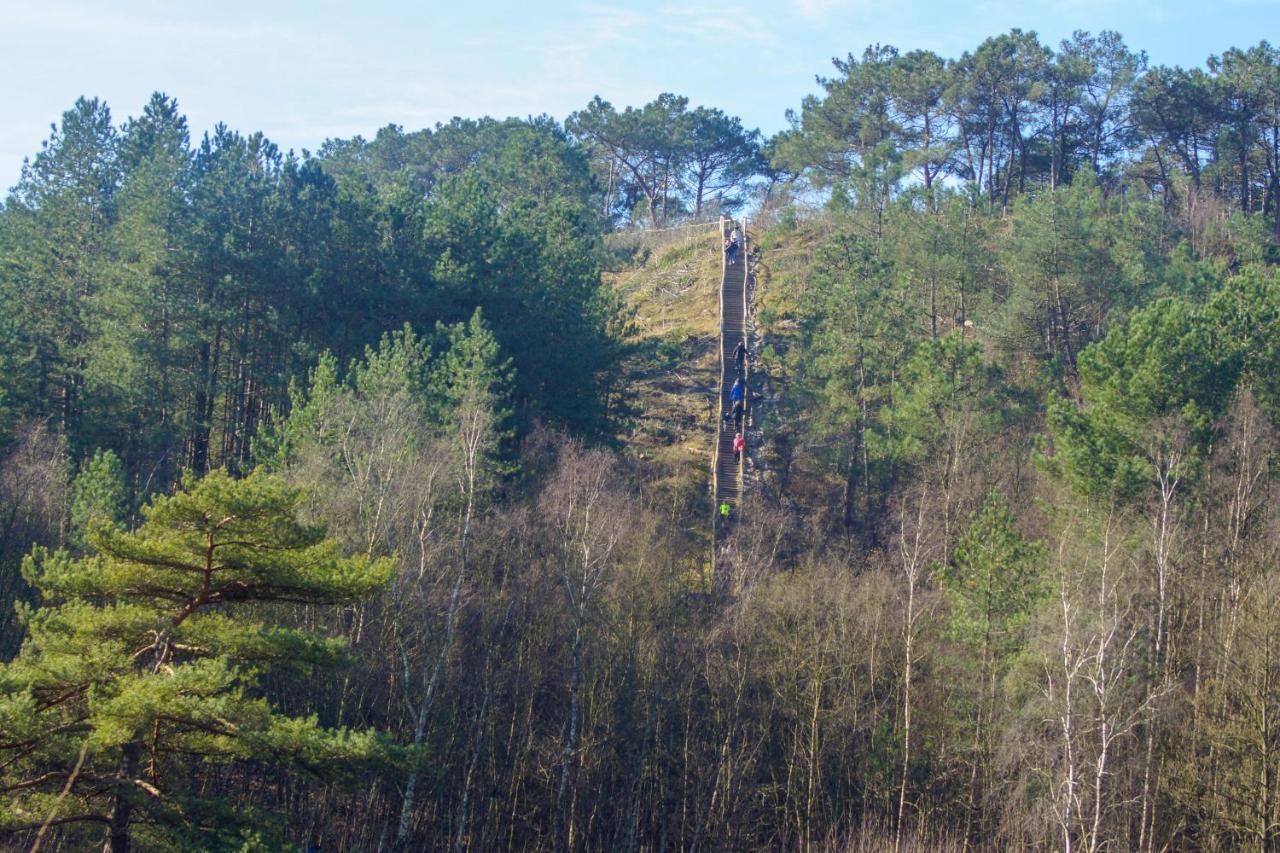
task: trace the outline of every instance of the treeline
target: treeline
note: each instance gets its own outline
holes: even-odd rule
[[[812,175],[821,184],[883,198],[908,176],[928,190],[939,184],[962,186],[989,207],[1007,207],[1014,196],[1039,187],[1055,188],[1086,172],[1111,188],[1127,187],[1171,204],[1185,196],[1185,186],[1210,189],[1245,212],[1274,214],[1280,201],[1280,94],[1275,83],[1280,53],[1265,41],[1247,50],[1234,48],[1207,59],[1207,68],[1149,67],[1145,52],[1134,52],[1115,32],[1078,32],[1055,50],[1041,43],[1035,33],[1016,30],[990,39],[954,60],[923,50],[906,52],[878,45],[834,63],[838,76],[819,79],[825,94],[806,98],[799,113],[790,113],[792,128],[769,141],[774,168]]]
[[[6,664],[0,667],[0,823],[6,845],[162,849],[699,849],[1273,849],[1280,823],[1277,557],[1280,553],[1280,277],[1276,273],[1275,52],[1265,44],[1212,59],[1208,70],[1150,69],[1113,34],[1079,35],[1055,52],[1015,30],[954,61],[874,47],[804,104],[793,128],[764,143],[732,117],[670,95],[620,112],[598,98],[566,122],[482,120],[331,142],[299,159],[221,127],[193,147],[174,103],[159,96],[121,128],[92,100],[70,110],[0,213],[1,574]],[[759,258],[749,494],[715,586],[709,573],[704,472],[675,476],[644,455],[607,449],[639,405],[626,374],[647,367],[616,296],[601,284],[603,229],[701,216],[750,198]]]
[[[620,112],[597,95],[585,108],[570,115],[564,125],[590,156],[602,197],[601,213],[618,223],[642,223],[652,228],[673,220],[732,212],[741,207],[750,184],[770,167],[762,152],[760,131],[744,129],[741,120],[718,109],[701,107],[690,110],[687,98],[666,92],[642,107],[627,107]]]

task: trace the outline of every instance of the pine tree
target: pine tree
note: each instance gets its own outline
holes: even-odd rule
[[[118,456],[110,450],[98,449],[91,458],[83,464],[73,483],[73,497],[71,509],[71,520],[73,529],[80,544],[85,544],[84,538],[95,521],[104,520],[110,523],[118,523],[123,519],[128,503],[128,495],[123,466]]]
[[[298,520],[304,494],[271,475],[256,473],[238,481],[218,470],[199,480],[189,475],[175,495],[157,498],[143,510],[144,523],[132,533],[99,522],[89,537],[95,553],[83,558],[37,548],[24,564],[24,573],[43,598],[43,606],[23,610],[28,634],[18,658],[0,668],[0,830],[9,834],[56,825],[69,846],[82,847],[105,834],[108,850],[238,848],[249,829],[270,825],[270,816],[223,808],[208,786],[197,783],[205,767],[232,762],[273,765],[331,776],[389,760],[383,740],[373,732],[326,729],[315,717],[297,718],[278,712],[259,687],[259,677],[273,668],[303,674],[340,661],[342,644],[312,632],[275,625],[269,615],[280,602],[331,605],[358,600],[388,580],[391,561],[343,556],[321,528]]]
[[[19,343],[4,361],[24,371],[15,384],[4,381],[27,405],[42,416],[57,415],[73,442],[84,413],[86,346],[94,331],[93,302],[99,297],[110,248],[110,231],[118,182],[118,137],[105,103],[81,98],[64,115],[33,160],[24,163],[21,179],[6,204],[5,255],[0,280],[0,308],[10,317],[4,333]]]
[[[189,426],[186,404],[195,394],[188,369],[192,352],[206,328],[198,314],[198,276],[204,271],[193,262],[188,245],[194,211],[188,203],[192,174],[188,127],[174,100],[156,92],[139,115],[125,124],[120,141],[121,183],[115,195],[116,214],[111,233],[113,252],[100,297],[94,304],[95,334],[86,347],[85,382],[93,408],[87,412],[81,440],[86,447],[109,446],[118,452],[128,472],[145,472],[157,486],[175,482],[180,475],[180,445]]]
[[[478,444],[484,457],[496,457],[504,444],[512,439],[510,400],[514,375],[510,359],[504,357],[500,346],[483,317],[481,309],[477,308],[468,323],[438,328],[438,333],[448,334],[449,347],[440,357],[432,377],[437,405],[441,407],[438,417],[439,423],[465,445]]]
[[[1024,630],[1046,590],[1039,573],[1044,548],[1021,537],[1004,495],[993,489],[957,545],[952,563],[941,568],[939,582],[951,608],[947,634],[956,647],[954,691],[948,705],[964,719],[960,726],[970,729],[967,837],[989,838],[991,830],[983,821],[993,782],[989,777],[995,748],[994,737],[1002,710],[999,700],[1001,682],[1010,670],[1023,641]]]

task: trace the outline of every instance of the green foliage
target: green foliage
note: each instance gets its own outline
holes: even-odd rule
[[[293,718],[278,713],[258,686],[263,673],[290,668],[304,675],[339,661],[343,645],[313,632],[272,626],[262,608],[281,601],[325,605],[356,602],[388,581],[391,561],[344,556],[322,528],[297,520],[304,494],[269,475],[256,472],[240,482],[217,470],[203,478],[185,477],[182,490],[146,505],[140,528],[128,533],[99,518],[91,527],[92,554],[81,558],[37,548],[24,564],[24,574],[43,597],[43,606],[25,609],[28,636],[18,657],[0,669],[0,730],[8,790],[1,828],[40,823],[52,794],[69,785],[70,814],[115,818],[142,825],[148,843],[164,849],[234,846],[242,828],[256,826],[255,816],[220,813],[216,821],[201,817],[219,812],[188,784],[183,768],[191,755],[215,764],[236,761],[282,766],[338,779],[395,762],[386,742],[373,732],[325,729],[315,717]],[[110,467],[100,453],[96,468]],[[74,769],[82,749],[84,757],[79,773]]]
[[[900,293],[893,284],[891,264],[881,256],[874,242],[851,231],[837,234],[819,249],[800,310],[805,321],[804,332],[810,357],[804,368],[817,384],[815,390],[826,398],[833,419],[848,424],[862,403],[871,399],[874,386],[887,380],[893,367],[904,357],[909,342],[904,322],[905,308]]]
[[[622,352],[620,304],[600,283],[598,221],[588,157],[552,119],[458,121],[417,135],[386,128],[375,140],[333,141],[317,159],[286,156],[260,134],[242,135],[220,125],[193,147],[177,102],[158,93],[118,131],[99,101],[79,101],[26,170],[0,218],[0,428],[6,432],[22,418],[56,417],[79,459],[101,446],[118,454],[130,479],[161,490],[175,482],[181,469],[247,468],[255,441],[273,412],[287,411],[289,390],[326,350],[344,365],[393,329],[465,322],[481,307],[503,347],[520,368],[512,402],[520,428],[539,418],[593,434],[607,430],[606,395]]]
[[[880,415],[888,453],[901,463],[915,467],[949,453],[980,454],[993,438],[1017,419],[1020,403],[1000,368],[985,359],[981,345],[956,332],[943,337],[929,339],[922,343],[901,370],[900,387],[891,409],[884,410]]]
[[[118,456],[112,451],[99,449],[82,467],[72,483],[71,523],[81,546],[87,545],[87,535],[92,525],[101,521],[112,525],[123,521],[128,508],[129,496],[123,466]]]
[[[721,211],[734,210],[742,201],[735,194],[759,169],[759,131],[745,131],[740,120],[717,109],[698,107],[690,111],[687,98],[665,92],[641,108],[628,107],[620,112],[597,95],[588,105],[567,118],[564,127],[589,151],[597,181],[604,193],[602,208],[609,217],[656,227],[685,211],[701,217],[709,200],[717,200]]]
[[[1158,222],[1158,210],[1148,205],[1134,205],[1132,211],[1106,199],[1090,173],[1084,171],[1068,187],[1019,200],[1014,207],[1011,240],[1005,244],[1004,263],[1012,279],[996,324],[1007,351],[1034,352],[1045,361],[1055,362],[1062,374],[1073,374],[1078,351],[1105,334],[1107,321],[1149,301],[1156,286],[1157,248],[1162,233],[1143,226],[1143,222]]]
[[[1003,244],[1000,225],[973,209],[969,199],[960,192],[945,190],[926,191],[922,188],[902,193],[898,203],[886,210],[882,230],[903,290],[903,294],[922,319],[919,329],[933,337],[992,316],[991,306],[1002,272],[996,252]],[[921,201],[931,201],[922,209]]]
[[[292,385],[290,414],[276,426],[265,431],[254,447],[257,460],[275,472],[285,470],[302,455],[308,445],[331,446],[342,437],[338,430],[351,430],[355,419],[400,408],[427,434],[460,434],[479,429],[487,453],[509,458],[514,435],[511,406],[514,374],[510,359],[506,357],[478,308],[467,323],[438,324],[432,339],[421,338],[409,327],[384,335],[377,348],[367,348],[363,360],[354,360],[341,380],[332,354],[322,354],[305,389]]]
[[[957,544],[951,562],[941,567],[938,576],[949,603],[949,631],[951,639],[973,649],[979,649],[988,660],[1004,661],[1020,648],[1021,634],[1046,589],[1040,574],[1043,546],[1027,540],[1017,531],[1015,518],[1003,493],[992,491]]]
[[[1207,333],[1215,345],[1231,352],[1228,365],[1239,370],[1240,382],[1248,387],[1273,419],[1280,420],[1280,272],[1253,265],[1227,280],[1225,286],[1211,296],[1203,310]]]
[[[430,380],[429,366],[430,349],[427,341],[421,339],[407,323],[402,329],[382,335],[377,349],[366,347],[363,360],[353,360],[348,370],[348,383],[357,393],[368,396],[402,394],[421,399],[426,395]],[[322,363],[312,378],[312,398],[318,393],[322,401],[332,391],[332,365],[326,367]]]
[[[596,253],[599,245],[582,210],[556,200],[540,205],[527,198],[505,205],[481,173],[469,171],[443,183],[425,208],[424,234],[427,250],[434,259],[433,277],[442,284],[452,305],[442,312],[447,322],[465,321],[480,306],[517,371],[515,389],[523,424],[536,416],[587,432],[600,431],[606,422],[604,386],[622,351],[614,323],[621,309],[615,298],[601,288]]]
[[[6,362],[20,371],[0,378],[6,398],[32,402],[56,399],[42,414],[55,415],[66,432],[74,437],[84,422],[84,360],[96,322],[88,303],[100,293],[108,261],[109,230],[115,215],[115,192],[119,173],[118,136],[105,103],[82,98],[67,112],[35,158],[24,165],[22,176],[3,211],[6,237],[2,243],[6,255],[0,267],[6,283],[0,287],[0,313],[12,327]]]
[[[1050,404],[1049,423],[1054,440],[1056,463],[1083,493],[1131,499],[1156,482],[1161,467],[1167,460],[1176,476],[1191,475],[1205,454],[1215,422],[1224,415],[1244,373],[1247,352],[1255,350],[1250,307],[1244,282],[1232,282],[1208,306],[1197,306],[1179,298],[1163,298],[1137,313],[1080,356],[1082,408],[1062,399]],[[1243,320],[1233,327],[1227,317]]]
[[[503,447],[510,456],[509,443],[514,436],[509,405],[514,377],[510,359],[503,357],[500,346],[483,318],[481,310],[477,309],[468,322],[436,330],[449,344],[441,355],[432,374],[432,392],[436,422],[456,435],[478,427],[485,435],[482,440],[496,451]]]
[[[337,363],[332,353],[326,351],[319,356],[316,366],[309,371],[308,382],[305,389],[296,381],[291,381],[289,389],[289,416],[267,428],[255,438],[253,454],[256,461],[269,470],[278,472],[286,466],[289,459],[296,455],[303,441],[310,437],[326,437],[330,430],[328,417],[339,388]]]

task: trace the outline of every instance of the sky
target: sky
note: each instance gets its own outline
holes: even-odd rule
[[[388,123],[414,130],[461,116],[566,116],[598,94],[619,108],[646,103],[665,90],[688,96],[692,104],[718,107],[769,134],[785,127],[785,113],[818,89],[814,76],[831,74],[831,60],[877,43],[957,57],[987,38],[1015,27],[1035,31],[1052,47],[1076,30],[1117,30],[1131,48],[1147,51],[1152,64],[1195,66],[1228,48],[1280,41],[1280,0],[747,0],[740,2],[573,0],[363,0],[359,3],[330,0],[221,0],[197,4],[162,0],[0,0],[0,187],[16,184],[24,157],[34,155],[62,113],[81,95],[105,99],[118,123],[139,112],[154,90],[176,98],[196,139],[220,121],[241,132],[262,131],[283,149],[316,150],[327,137],[371,136]]]

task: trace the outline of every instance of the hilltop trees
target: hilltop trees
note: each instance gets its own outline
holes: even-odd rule
[[[636,205],[643,200],[647,225],[652,229],[679,212],[701,216],[708,196],[714,194],[723,208],[733,208],[738,202],[732,193],[753,176],[754,158],[759,147],[759,131],[745,131],[740,120],[717,109],[702,107],[690,110],[687,98],[666,93],[640,108],[628,107],[620,112],[599,96],[566,119],[565,128],[591,152],[604,194],[602,210],[608,218],[633,219]]]
[[[1206,69],[1148,68],[1146,54],[1130,50],[1116,32],[1076,32],[1053,51],[1032,33],[1016,29],[992,38],[952,61],[921,50],[903,54],[891,46],[873,45],[860,56],[834,60],[837,76],[820,80],[825,94],[806,98],[771,152],[774,166],[807,175],[817,186],[863,185],[864,202],[898,189],[902,178],[914,174],[930,195],[941,177],[966,182],[989,206],[1007,209],[1013,197],[1039,187],[1058,188],[1086,170],[1108,189],[1137,176],[1169,203],[1178,191],[1175,178],[1180,172],[1198,189],[1207,176],[1216,191],[1245,212],[1276,212],[1277,91],[1280,65],[1275,48],[1264,41],[1247,50],[1233,49],[1209,58]]]
[[[919,111],[921,143],[930,148],[940,140],[935,83],[941,61],[922,53],[900,62],[897,49],[878,45],[867,48],[860,60],[850,54],[847,59],[832,61],[842,77],[820,80],[827,96],[809,96],[804,100],[800,114],[787,114],[798,133],[788,138],[775,157],[780,164],[794,171],[809,171],[820,185],[830,185],[882,170],[905,150],[908,136],[906,108]],[[926,159],[924,171],[930,185],[935,173]],[[902,93],[904,103],[899,106],[898,95]]]
[[[723,207],[731,206],[728,195],[752,177],[759,146],[759,131],[744,131],[740,120],[717,109],[698,107],[687,115],[687,183],[693,202],[693,216],[701,217],[705,200],[712,195],[719,199]]]

